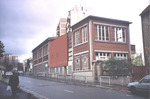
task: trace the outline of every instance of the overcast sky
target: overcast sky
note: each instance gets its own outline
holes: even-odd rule
[[[55,36],[56,32],[56,27],[58,23],[60,18],[62,17],[66,18],[68,14],[68,11],[72,9],[75,5],[80,6],[88,7],[94,10],[94,15],[97,16],[111,18],[129,21],[133,22],[130,26],[130,34],[131,44],[135,44],[136,46],[137,52],[142,52],[142,37],[141,22],[141,18],[139,15],[149,4],[149,0],[0,0],[0,40],[4,43],[5,47],[5,51],[8,53],[12,53],[14,56],[18,56],[20,61],[22,61],[25,59],[32,57],[32,50],[43,41],[47,38],[53,36]]]

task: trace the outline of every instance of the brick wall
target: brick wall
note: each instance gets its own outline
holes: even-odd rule
[[[133,80],[139,80],[145,76],[146,76],[146,67],[144,66],[133,66],[132,69],[133,76]]]
[[[61,36],[55,40],[51,42],[50,43],[50,49],[49,47],[50,51],[49,59],[50,61],[50,68],[54,68],[58,67],[67,66],[68,64],[68,34],[64,34],[66,35]]]

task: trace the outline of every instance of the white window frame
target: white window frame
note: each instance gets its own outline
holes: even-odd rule
[[[88,41],[88,37],[87,26],[86,26],[81,29],[82,33],[82,43],[87,42]]]
[[[115,42],[121,42],[125,43],[126,41],[126,28],[119,27],[115,27],[113,28],[114,30]],[[124,36],[123,37],[123,35],[124,35]]]
[[[110,40],[110,32],[109,32],[109,26],[106,26],[106,25],[95,25],[96,28],[96,34],[97,34],[96,40],[98,40],[98,41],[109,41]],[[107,36],[106,34],[108,32],[108,37]],[[106,28],[106,27],[108,27]],[[108,28],[108,30],[107,29]],[[108,38],[108,39],[107,39]]]
[[[107,59],[111,58],[111,53],[109,52],[95,52],[99,55],[97,56],[96,54],[96,60],[109,60]],[[108,54],[109,54],[109,55],[108,56]]]
[[[118,59],[127,59],[127,53],[114,53],[114,57]]]

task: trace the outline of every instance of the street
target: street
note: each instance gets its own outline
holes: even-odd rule
[[[70,84],[70,85],[64,83],[60,83],[51,81],[44,80],[32,78],[20,76],[19,78],[20,80],[20,87],[21,87],[31,92],[40,97],[47,99],[149,99],[148,97],[136,95],[133,95],[129,92],[124,92],[108,89],[103,88],[90,87],[78,86]]]

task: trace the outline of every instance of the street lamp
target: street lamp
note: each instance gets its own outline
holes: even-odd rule
[[[48,64],[45,64],[45,77],[48,71]]]

